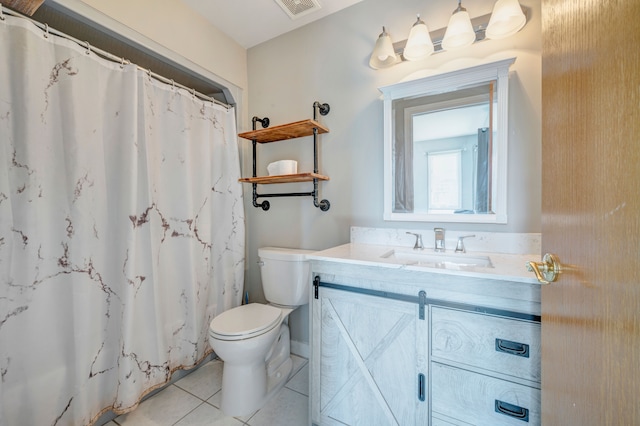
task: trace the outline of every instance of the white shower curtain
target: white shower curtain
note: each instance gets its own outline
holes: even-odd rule
[[[157,81],[135,66],[109,62],[68,40],[46,34],[24,18],[6,16],[0,23],[0,425],[87,425],[106,411],[124,412],[134,408],[144,394],[168,381],[174,370],[195,365],[211,352],[208,342],[208,324],[215,315],[240,303],[244,276],[244,219],[234,112]]]

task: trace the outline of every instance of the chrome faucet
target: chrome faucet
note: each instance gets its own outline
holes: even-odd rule
[[[443,228],[434,228],[435,237],[435,241],[434,250],[437,252],[444,252],[445,250],[445,241],[444,234],[445,232]]]
[[[456,246],[455,253],[465,253],[466,251],[463,240],[466,238],[471,238],[476,236],[474,235],[465,235],[467,236],[462,236],[458,237],[457,245]]]
[[[405,233],[412,235],[413,235],[416,237],[416,241],[414,245],[414,250],[420,250],[424,249],[424,247],[422,239],[422,235],[417,233],[407,232]]]

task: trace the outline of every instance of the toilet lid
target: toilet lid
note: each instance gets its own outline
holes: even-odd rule
[[[251,303],[228,310],[217,316],[211,321],[210,330],[213,334],[217,335],[224,339],[246,338],[261,334],[271,329],[282,321],[282,313],[281,309],[267,305],[255,303]]]

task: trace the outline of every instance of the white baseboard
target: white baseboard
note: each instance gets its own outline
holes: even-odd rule
[[[290,343],[290,350],[292,354],[308,359],[309,359],[310,353],[310,348],[309,343],[292,340]]]

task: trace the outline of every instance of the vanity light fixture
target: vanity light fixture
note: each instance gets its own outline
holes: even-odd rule
[[[442,43],[442,48],[445,50],[452,50],[464,48],[472,44],[476,39],[476,34],[471,23],[471,20],[466,8],[462,7],[461,0],[458,0],[458,7],[454,10],[447,27]]]
[[[499,39],[508,37],[515,34],[525,26],[527,19],[526,13],[528,9],[523,9],[517,0],[497,0],[494,5],[492,13],[471,19],[466,9],[462,5],[461,0],[458,0],[458,7],[454,10],[447,27],[430,32],[425,22],[418,16],[410,31],[408,39],[394,44],[385,27],[377,40],[369,62],[370,67],[374,69],[386,68],[404,60],[413,61],[425,59],[430,55],[445,50],[461,49],[483,39]]]
[[[499,0],[495,3],[490,20],[485,32],[486,37],[492,39],[499,39],[508,37],[518,32],[526,24],[526,19],[518,0]]]
[[[369,62],[370,67],[376,69],[385,68],[395,64],[398,60],[391,39],[384,26],[383,29],[377,40]]]
[[[427,25],[420,19],[420,15],[418,13],[416,22],[412,26],[403,54],[404,59],[411,61],[420,60],[426,58],[434,52],[434,47]]]

